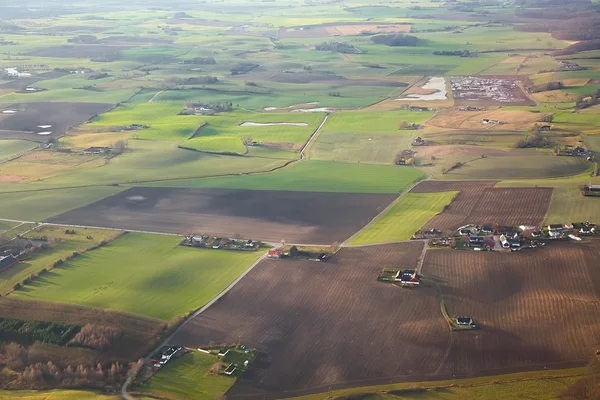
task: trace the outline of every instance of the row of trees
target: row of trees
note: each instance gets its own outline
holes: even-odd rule
[[[27,321],[10,318],[0,319],[0,336],[5,340],[23,341],[31,343],[37,341],[45,343],[49,343],[59,345],[65,345],[78,333],[81,327],[76,325],[57,322],[37,321]]]

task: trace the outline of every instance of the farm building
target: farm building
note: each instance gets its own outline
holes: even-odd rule
[[[482,123],[488,125],[486,124],[499,125],[501,122],[499,120],[485,119],[484,120],[483,118]]]
[[[0,258],[0,271],[9,268],[15,264],[18,263],[18,259],[12,255],[1,257]]]
[[[562,231],[564,227],[563,226],[562,224],[549,224],[548,227],[548,231],[551,232],[557,232]]]
[[[541,131],[550,131],[552,127],[551,125],[543,125],[538,127],[538,129]]]
[[[477,326],[471,317],[458,317],[457,320],[457,325],[467,327],[474,328]]]
[[[582,190],[584,196],[600,196],[600,185],[583,185]]]
[[[226,375],[231,375],[235,372],[236,368],[236,367],[232,362],[224,371]]]
[[[505,235],[501,235],[500,237],[500,241],[503,248],[507,249],[511,247],[511,243],[508,240]]]
[[[394,280],[404,285],[412,285],[416,286],[420,284],[419,278],[417,276],[416,271],[411,269],[409,269],[402,271],[398,271]]]
[[[276,259],[280,259],[282,255],[282,254],[281,250],[277,249],[272,249],[268,251],[267,257],[269,258]]]

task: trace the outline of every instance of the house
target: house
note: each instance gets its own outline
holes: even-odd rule
[[[485,119],[483,119],[482,122],[484,124],[490,124],[497,125],[501,123],[499,120]]]
[[[277,249],[270,249],[268,252],[267,257],[269,258],[276,259],[280,259],[282,255],[282,254],[281,250]]]
[[[563,225],[559,224],[549,224],[548,227],[548,231],[551,232],[559,232],[563,230]]]
[[[427,107],[411,106],[410,109],[412,111],[429,111],[429,108]]]
[[[505,235],[501,235],[500,237],[500,241],[503,248],[508,249],[512,246],[511,245],[509,241],[507,239]]]
[[[483,244],[485,248],[492,249],[495,247],[496,243],[495,239],[492,237],[486,237],[484,240]]]
[[[550,126],[552,125],[542,125],[538,127],[538,130],[541,131],[550,131],[552,127]]]
[[[521,243],[520,239],[516,238],[513,238],[508,240],[510,245],[511,250],[512,249],[519,248],[521,247]]]
[[[232,362],[225,370],[225,374],[227,375],[231,375],[235,372],[236,368],[236,367]]]
[[[18,263],[18,259],[11,254],[7,256],[0,256],[0,271],[2,271],[6,269],[11,267],[17,263]]]
[[[230,349],[226,348],[224,348],[219,351],[218,356],[223,357],[224,357],[229,353]]]
[[[457,325],[472,328],[476,328],[476,324],[475,323],[471,317],[458,317],[457,320]]]
[[[470,236],[469,239],[469,246],[480,246],[484,244],[485,238],[481,236]]]
[[[404,285],[411,285],[416,286],[420,284],[420,280],[417,276],[416,271],[411,269],[408,269],[403,271],[399,271],[396,275],[394,280],[399,282]]]
[[[491,234],[493,231],[493,227],[489,225],[484,225],[484,226],[480,228],[480,232],[484,234]]]

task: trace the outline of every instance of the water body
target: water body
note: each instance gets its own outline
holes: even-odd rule
[[[429,94],[409,94],[402,98],[395,99],[401,101],[412,101],[417,100],[421,101],[442,100],[446,100],[448,92],[446,88],[446,83],[444,77],[432,77],[420,88],[427,90],[436,90],[436,92]]]

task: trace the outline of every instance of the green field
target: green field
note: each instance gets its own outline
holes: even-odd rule
[[[37,147],[35,143],[19,140],[0,140],[0,161],[2,161],[13,156],[26,152],[33,149]]]
[[[425,178],[424,174],[415,168],[398,166],[357,164],[309,160],[299,162],[271,173],[245,175],[219,178],[194,179],[150,184],[154,186],[171,187],[206,188],[228,188],[262,190],[279,190],[302,191],[367,193],[400,193],[414,183]]]
[[[212,299],[252,264],[260,255],[256,252],[239,252],[217,251],[179,246],[180,237],[137,234],[131,233],[107,245],[82,255],[44,275],[30,286],[13,294],[19,297],[99,307],[149,316],[168,321],[200,307]]]
[[[43,236],[60,240],[47,249],[21,258],[21,262],[7,269],[0,272],[0,294],[3,295],[9,292],[15,284],[19,283],[33,274],[38,274],[43,268],[50,269],[56,261],[71,256],[74,251],[82,252],[89,248],[98,244],[104,240],[108,241],[116,236],[118,232],[105,230],[77,229],[76,234],[69,235],[65,235],[63,228],[42,227],[31,232],[25,237],[32,238]]]
[[[443,179],[514,179],[521,178],[525,179],[534,176],[541,178],[547,178],[564,177],[578,175],[590,168],[590,164],[583,159],[575,157],[565,157],[546,155],[529,155],[525,157],[513,156],[480,158],[474,161],[468,163],[443,175]]]
[[[193,349],[190,353],[184,355],[169,363],[156,374],[151,380],[137,388],[136,391],[142,392],[164,397],[175,400],[182,400],[193,399],[205,400],[221,398],[224,394],[235,382],[235,378],[222,375],[218,375],[210,372],[211,367],[219,360],[214,355],[206,354]]]
[[[353,245],[358,245],[384,243],[407,240],[436,214],[441,213],[444,209],[458,194],[458,192],[443,192],[441,193],[409,193],[405,195],[393,204],[384,214],[380,216],[372,223],[368,225],[349,240],[348,244]]]

